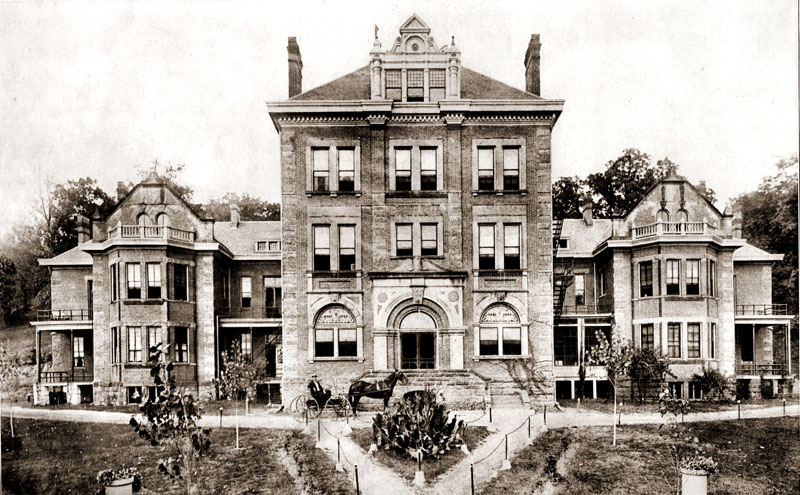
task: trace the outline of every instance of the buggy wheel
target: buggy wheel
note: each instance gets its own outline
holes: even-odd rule
[[[333,404],[334,411],[338,417],[346,417],[351,415],[351,409],[350,404],[346,397],[341,396],[336,398],[336,400]]]
[[[318,402],[313,397],[306,395],[302,396],[305,400],[303,404],[308,413],[308,417],[318,417],[322,411],[320,407]]]

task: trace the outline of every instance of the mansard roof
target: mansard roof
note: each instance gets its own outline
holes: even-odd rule
[[[370,90],[370,77],[369,66],[364,66],[355,71],[338,78],[328,83],[300,94],[290,99],[290,101],[346,101],[367,100],[371,99]],[[539,96],[526,92],[464,67],[462,67],[461,82],[461,99],[484,100],[543,100]]]

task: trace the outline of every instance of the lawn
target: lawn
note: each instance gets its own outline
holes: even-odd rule
[[[612,493],[617,494],[675,493],[680,478],[670,469],[671,455],[659,436],[659,425],[634,425],[618,430],[618,447],[611,447],[611,429],[607,427],[553,429],[539,436],[532,445],[519,452],[512,460],[512,470],[501,473],[481,489],[482,494],[531,493],[532,488],[553,484],[559,493],[580,494]],[[688,455],[700,450],[713,457],[719,464],[719,472],[709,477],[709,494],[799,493],[800,485],[800,424],[796,417],[711,422],[679,425],[683,436],[691,440],[682,446]],[[564,479],[554,482],[554,465],[557,476]],[[548,470],[547,456],[553,456]]]
[[[12,439],[8,430],[8,420],[3,418],[3,487],[11,493],[94,494],[99,488],[96,479],[97,472],[103,469],[136,465],[142,474],[143,485],[150,493],[179,494],[183,491],[157,472],[157,460],[165,454],[141,441],[127,425],[63,422],[20,419],[15,420],[16,438]],[[279,457],[279,452],[294,460],[299,479],[309,493],[330,494],[354,493],[352,484],[343,473],[338,473],[324,452],[314,448],[314,440],[298,432],[260,429],[242,429],[240,435],[240,444],[247,449],[238,451],[232,450],[234,431],[226,428],[212,430],[212,452],[204,461],[198,481],[199,494],[263,494],[296,492],[295,480]]]
[[[690,402],[690,412],[706,412],[732,410],[736,410],[737,406],[736,401],[715,401],[698,400]],[[658,413],[658,400],[651,399],[643,405],[631,402],[629,397],[621,398],[623,405],[621,409],[623,414],[642,413]],[[608,399],[585,399],[580,403],[581,410],[608,413],[613,412],[613,402]],[[781,406],[783,402],[779,399],[750,399],[741,401],[741,410]],[[572,409],[577,409],[579,401],[570,399],[561,399],[557,401],[561,407]],[[787,399],[787,406],[799,404],[797,399]],[[616,411],[620,411],[619,405]]]
[[[407,455],[402,455],[392,450],[386,450],[380,449],[374,455],[377,461],[396,472],[409,481],[413,481],[416,470],[416,461]],[[422,469],[425,474],[425,478],[428,483],[433,482],[452,467],[467,456],[460,450],[450,452],[438,459],[423,459]],[[464,441],[469,449],[473,450],[481,444],[489,434],[487,428],[482,426],[466,426],[464,434]],[[353,429],[352,440],[366,451],[373,442],[372,428]]]

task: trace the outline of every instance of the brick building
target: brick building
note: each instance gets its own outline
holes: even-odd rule
[[[289,38],[289,99],[267,105],[281,142],[284,333],[284,386],[289,397],[303,391],[308,376],[314,371],[342,392],[355,378],[378,379],[395,369],[404,370],[414,389],[428,385],[443,389],[447,397],[482,397],[489,387],[491,395],[519,399],[505,366],[518,359],[541,361],[544,376],[551,377],[552,260],[551,239],[551,132],[564,103],[539,96],[540,37],[532,35],[524,62],[526,91],[515,89],[462,66],[456,41],[438,46],[425,23],[415,14],[400,27],[398,36],[386,50],[376,38],[366,66],[322,86],[301,93],[302,60],[296,40]]]
[[[793,317],[785,305],[772,304],[772,263],[781,260],[783,255],[768,254],[742,240],[741,212],[719,211],[673,169],[629,212],[621,218],[593,219],[591,199],[582,208],[584,218],[556,222],[554,232],[554,370],[557,398],[577,397],[579,366],[585,362],[585,351],[595,343],[598,329],[610,337],[612,330],[639,346],[650,347],[669,356],[674,377],[668,377],[669,385],[680,397],[700,398],[701,390],[690,378],[704,366],[718,369],[758,395],[761,383],[775,394],[789,391],[786,378],[797,374],[797,363],[792,364],[789,333]],[[587,366],[584,397],[607,396],[609,387],[601,368]]]

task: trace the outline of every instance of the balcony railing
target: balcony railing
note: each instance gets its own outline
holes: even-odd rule
[[[92,309],[86,309],[48,310],[37,310],[37,316],[36,314],[37,321],[84,321],[92,319]]]
[[[118,225],[109,229],[108,233],[110,238],[123,238],[130,239],[134,238],[149,239],[167,239],[188,242],[194,242],[195,236],[195,232],[174,228],[174,227],[158,225],[149,225],[145,226],[139,225]]]
[[[735,369],[737,375],[782,375],[784,372],[784,364],[757,364],[745,362],[740,362],[736,364]]]
[[[661,235],[708,235],[713,234],[717,228],[704,222],[658,222],[656,223],[633,227],[633,238],[638,239]]]
[[[79,382],[89,382],[93,381],[93,371],[89,369],[74,369],[70,371],[59,371],[55,372],[51,371],[46,371],[40,372],[40,382],[45,383],[56,383]]]
[[[612,306],[604,304],[602,305],[561,305],[561,315],[578,314],[582,315],[597,314],[603,314],[612,313]]]
[[[282,317],[281,307],[253,307],[249,308],[235,307],[223,307],[219,309],[219,316],[230,318],[269,319],[275,319]]]
[[[782,315],[784,316],[788,314],[786,304],[763,304],[759,305],[736,305],[736,316],[761,316]]]

